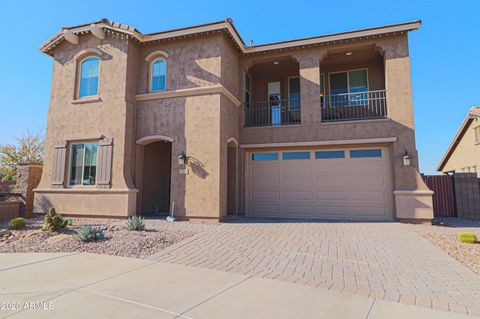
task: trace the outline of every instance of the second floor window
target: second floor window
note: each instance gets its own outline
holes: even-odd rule
[[[151,68],[151,92],[158,92],[165,91],[166,89],[166,70],[167,62],[163,59],[157,59],[152,63]]]
[[[90,57],[83,60],[80,64],[80,68],[79,93],[80,98],[92,96],[98,96],[99,69],[100,59],[97,57]]]

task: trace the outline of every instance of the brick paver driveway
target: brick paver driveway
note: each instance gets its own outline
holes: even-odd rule
[[[480,277],[436,247],[412,230],[413,226],[395,223],[326,223],[260,220],[241,220],[237,222],[227,223],[208,228],[203,232],[152,257],[167,262],[215,269],[342,291],[366,295],[377,298],[428,307],[478,315],[480,311]]]

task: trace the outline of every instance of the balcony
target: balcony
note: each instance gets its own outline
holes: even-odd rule
[[[300,99],[283,99],[279,100],[245,103],[245,127],[274,126],[280,125],[301,124],[301,108]]]
[[[332,122],[345,121],[362,120],[387,118],[386,90],[377,90],[375,91],[369,91],[354,93],[350,93],[321,96],[322,118],[322,122]]]

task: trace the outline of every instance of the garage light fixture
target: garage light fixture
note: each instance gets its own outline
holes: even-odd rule
[[[184,151],[182,150],[179,156],[178,157],[178,164],[181,165],[185,165],[185,164],[187,161],[187,157]]]
[[[405,153],[403,157],[403,165],[406,166],[410,166],[411,164],[411,159],[406,150],[405,149]]]

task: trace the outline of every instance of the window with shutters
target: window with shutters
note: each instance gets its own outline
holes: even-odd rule
[[[80,185],[85,186],[91,186],[96,184],[97,163],[98,143],[94,142],[87,143],[77,143],[71,144],[70,153],[70,162],[69,185],[72,186]]]

